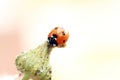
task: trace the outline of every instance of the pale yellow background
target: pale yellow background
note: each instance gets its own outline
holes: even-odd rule
[[[56,26],[60,26],[64,27],[68,29],[70,33],[70,37],[66,48],[55,48],[52,53],[51,58],[51,63],[53,70],[53,80],[120,80],[120,1],[118,0],[5,0],[1,0],[0,3],[0,33],[1,37],[0,54],[1,61],[0,68],[1,75],[13,75],[17,73],[14,63],[15,56],[19,54],[21,51],[26,50],[33,48],[34,48],[45,40],[46,40],[48,34],[50,30]]]

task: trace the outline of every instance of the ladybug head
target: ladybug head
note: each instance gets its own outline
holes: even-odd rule
[[[54,46],[58,46],[57,39],[57,35],[55,34],[51,35],[53,36],[48,37],[48,41],[50,45]]]

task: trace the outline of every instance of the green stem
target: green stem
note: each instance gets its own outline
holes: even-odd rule
[[[27,72],[25,75],[24,73],[24,76],[22,80],[29,80],[30,76]]]

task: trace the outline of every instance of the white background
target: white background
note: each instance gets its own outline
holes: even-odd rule
[[[68,29],[70,33],[70,37],[67,43],[67,47],[65,48],[55,48],[52,53],[51,56],[51,64],[53,68],[53,80],[107,80],[120,80],[120,42],[120,1],[118,0],[83,0],[85,1],[79,0],[69,0],[71,1],[65,0],[67,1],[61,0],[53,0],[49,1],[49,0],[44,1],[34,0],[6,0],[2,1],[2,0],[0,2],[0,34],[5,34],[12,31],[17,30],[19,33],[20,44],[21,46],[20,51],[23,50],[27,50],[31,48],[34,48],[45,40],[47,39],[47,35],[51,29],[55,27],[56,26],[61,26]],[[10,25],[17,25],[15,26],[8,26]]]

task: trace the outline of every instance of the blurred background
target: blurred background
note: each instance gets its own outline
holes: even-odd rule
[[[51,29],[57,26],[61,26],[68,29],[70,33],[70,37],[67,43],[67,47],[65,48],[55,48],[52,53],[51,56],[51,63],[53,70],[53,80],[109,80],[120,80],[120,39],[120,1],[118,0],[0,0],[0,80],[6,79],[7,80],[15,80],[14,74],[15,75],[19,73],[16,69],[15,64],[15,60],[16,56],[20,54],[20,52],[27,50],[32,49],[36,47],[41,43],[47,39],[47,35]],[[6,78],[8,77],[6,76],[12,76],[10,77]]]

